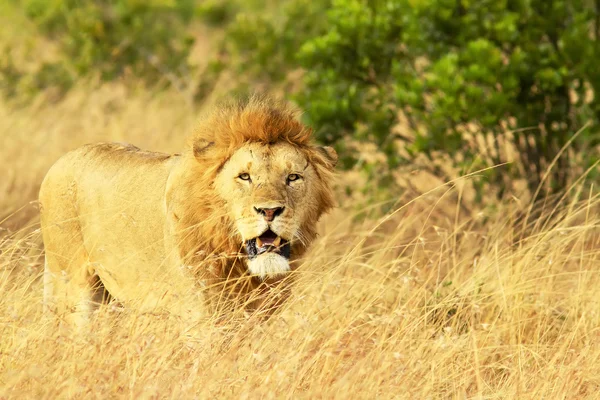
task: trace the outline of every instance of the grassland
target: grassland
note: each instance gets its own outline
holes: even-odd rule
[[[529,202],[516,196],[483,209],[469,200],[464,177],[448,184],[431,184],[420,193],[411,190],[388,205],[386,214],[371,212],[356,199],[339,193],[339,208],[319,223],[321,235],[299,270],[293,296],[275,317],[264,323],[251,316],[232,315],[224,319],[206,318],[192,335],[184,323],[168,316],[142,315],[132,310],[104,307],[93,317],[89,334],[61,331],[43,316],[41,279],[43,254],[35,199],[43,174],[61,154],[84,143],[102,140],[126,141],[152,150],[179,151],[199,115],[176,91],[159,94],[108,84],[97,90],[81,86],[56,105],[40,101],[20,110],[0,102],[0,398],[286,398],[597,398],[600,387],[600,223],[598,189],[580,180],[564,198],[529,214]],[[423,178],[415,174],[412,187],[424,187]],[[340,181],[353,181],[359,190],[361,182],[342,175]]]

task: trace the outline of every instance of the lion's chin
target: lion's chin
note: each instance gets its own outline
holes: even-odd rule
[[[276,253],[270,252],[256,256],[248,261],[248,268],[251,274],[259,277],[264,280],[269,279],[280,278],[290,272],[290,267],[288,259]]]

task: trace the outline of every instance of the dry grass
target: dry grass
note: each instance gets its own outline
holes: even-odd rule
[[[339,209],[321,221],[321,236],[300,270],[293,296],[280,313],[267,322],[235,315],[218,322],[210,317],[191,333],[180,320],[103,307],[94,317],[89,334],[61,332],[42,315],[41,259],[42,249],[34,200],[44,172],[61,154],[84,143],[99,140],[128,141],[153,150],[177,151],[194,125],[196,112],[174,93],[153,96],[145,92],[132,93],[113,85],[97,91],[77,90],[61,104],[16,110],[0,104],[0,284],[0,397],[55,398],[73,397],[178,398],[286,398],[597,398],[600,387],[600,221],[597,190],[579,185],[556,207],[546,207],[542,213],[523,220],[527,205],[514,200],[470,215],[460,206],[463,196],[457,186],[446,185],[421,196],[405,196],[382,218],[358,218],[352,200],[342,200]]]

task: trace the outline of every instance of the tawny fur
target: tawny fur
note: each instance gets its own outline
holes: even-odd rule
[[[85,309],[96,292],[93,286],[99,278],[113,296],[123,303],[146,309],[161,307],[169,309],[168,300],[179,299],[186,312],[199,312],[206,297],[196,295],[202,287],[215,287],[219,296],[236,297],[254,292],[263,283],[249,277],[246,257],[242,252],[242,239],[231,211],[231,204],[237,202],[250,210],[252,198],[232,198],[215,188],[215,181],[230,158],[239,151],[259,150],[266,157],[287,151],[303,157],[310,167],[309,197],[293,204],[300,212],[290,215],[288,219],[298,226],[297,240],[292,240],[292,262],[300,257],[316,235],[315,221],[334,205],[331,182],[336,156],[334,150],[311,145],[311,130],[298,121],[296,112],[283,103],[266,98],[253,97],[246,101],[220,106],[206,116],[189,140],[188,148],[180,155],[169,155],[142,151],[134,147],[114,144],[89,145],[67,154],[52,167],[41,187],[42,227],[47,259],[46,283],[47,301],[58,313]]]

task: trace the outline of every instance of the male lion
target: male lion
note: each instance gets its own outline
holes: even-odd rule
[[[64,156],[50,169],[42,184],[40,192],[41,222],[46,254],[44,281],[44,295],[46,307],[58,313],[76,317],[76,324],[82,322],[98,299],[99,288],[126,306],[148,311],[160,309],[179,314],[200,316],[206,314],[206,292],[215,287],[230,296],[251,293],[269,282],[280,282],[316,236],[315,226],[321,215],[333,206],[331,180],[337,156],[332,148],[313,146],[310,142],[311,130],[297,121],[295,112],[282,103],[262,98],[254,98],[219,108],[204,119],[184,153],[172,155],[143,151],[131,145],[109,144],[87,145]]]

